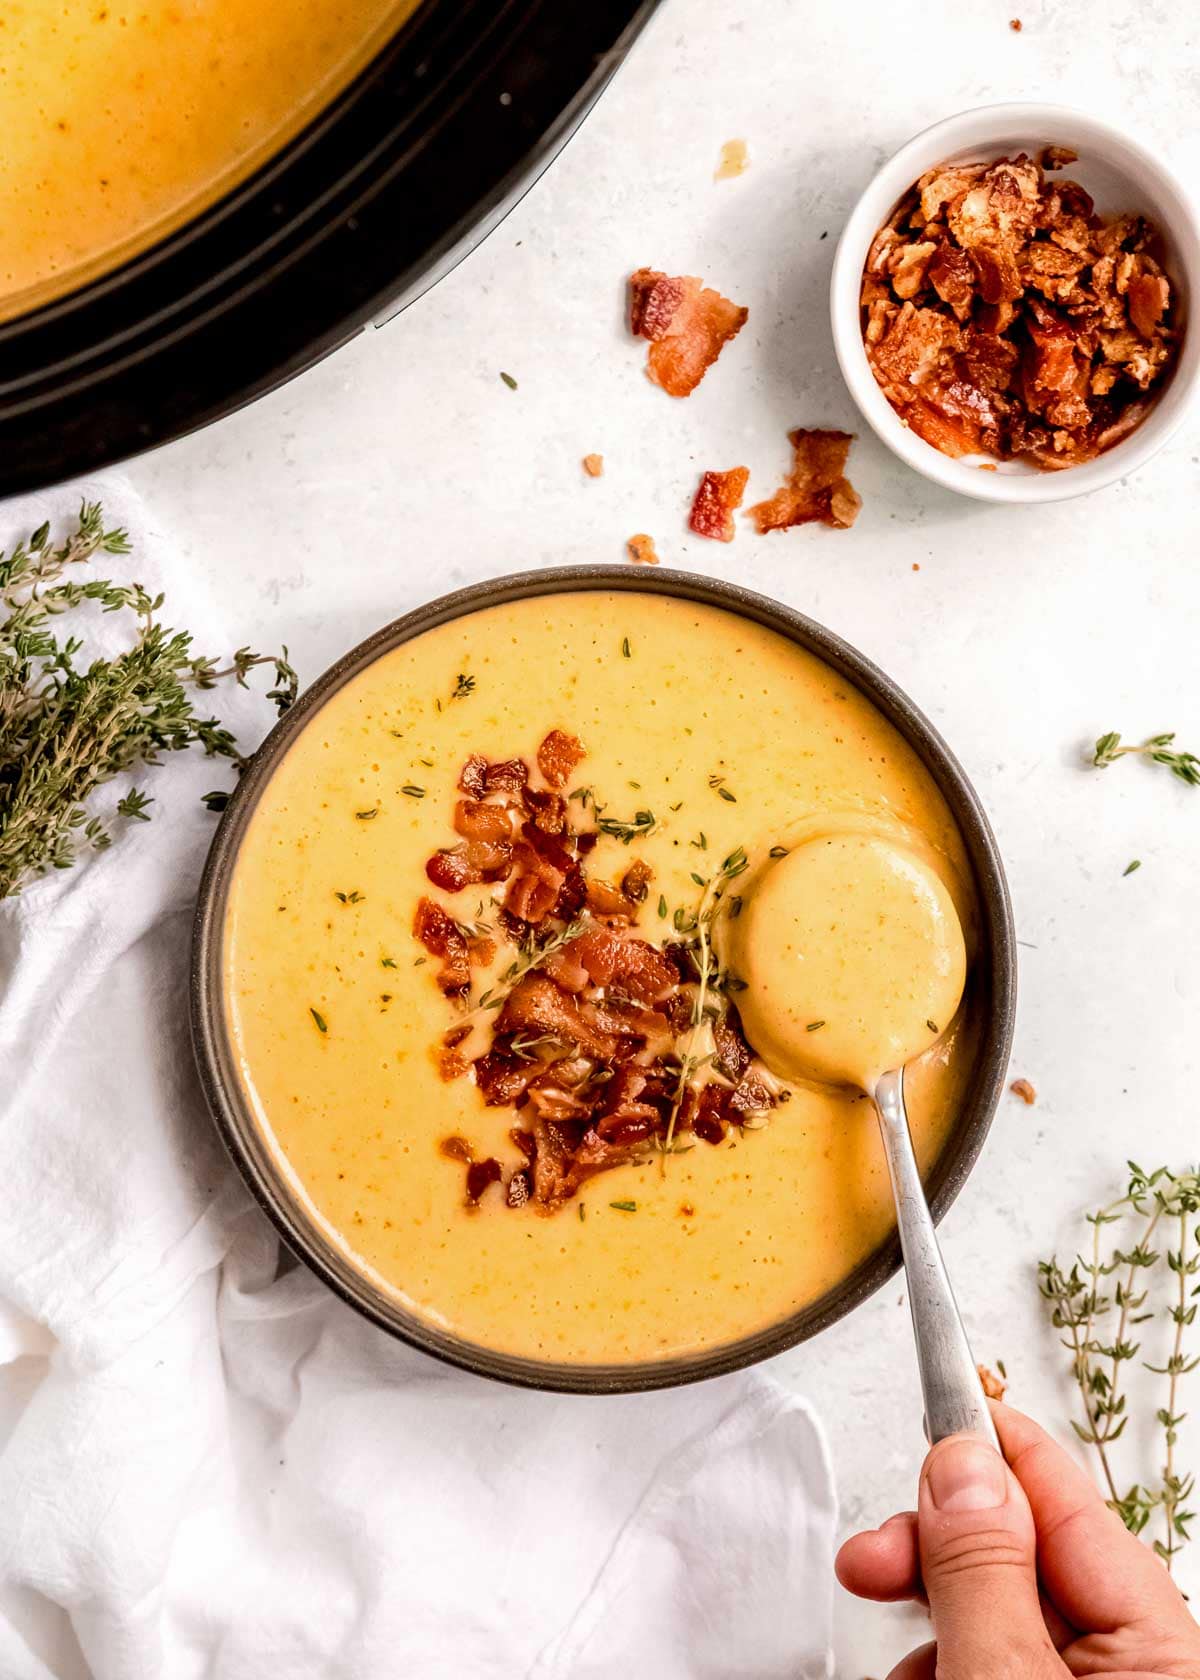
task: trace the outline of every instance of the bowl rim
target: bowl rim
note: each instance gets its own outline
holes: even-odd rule
[[[1081,109],[1049,103],[1019,101],[973,107],[929,124],[909,139],[879,167],[857,199],[839,238],[830,280],[830,315],[834,348],[840,371],[859,409],[878,437],[906,464],[943,487],[978,500],[1009,505],[1034,505],[1068,500],[1102,488],[1137,471],[1168,442],[1186,416],[1200,381],[1200,334],[1193,323],[1186,329],[1175,367],[1142,423],[1113,449],[1078,467],[1025,474],[991,472],[944,455],[902,424],[875,381],[863,347],[859,298],[862,270],[870,243],[894,204],[925,169],[957,152],[1005,143],[1006,133],[1044,133],[1044,144],[1079,141],[1134,164],[1154,181],[1156,192],[1176,208],[1168,230],[1177,250],[1192,315],[1200,305],[1200,217],[1190,194],[1167,164],[1145,143],[1100,117]]]
[[[985,1015],[974,1075],[959,1121],[928,1178],[934,1220],[940,1220],[956,1197],[981,1151],[1003,1088],[1014,1033],[1017,971],[1012,911],[1003,866],[990,824],[966,774],[934,727],[896,683],[841,637],[788,606],[739,585],[669,569],[648,577],[641,568],[596,565],[527,571],[473,584],[418,607],[374,632],[334,662],[277,723],[253,756],[223,814],[204,867],[193,925],[190,971],[190,1013],[194,1053],[204,1096],[226,1148],[256,1202],[272,1221],[287,1246],[346,1303],[401,1341],[471,1373],[543,1391],[597,1394],[646,1391],[720,1376],[783,1352],[831,1325],[888,1282],[900,1267],[899,1245],[895,1233],[834,1289],[794,1314],[732,1343],[662,1361],[579,1365],[536,1360],[497,1352],[437,1327],[388,1296],[303,1210],[300,1195],[266,1141],[241,1093],[225,1023],[221,962],[227,894],[246,827],[279,761],[325,702],[381,656],[443,623],[488,607],[554,594],[605,591],[656,595],[717,607],[774,631],[823,660],[867,697],[914,749],[950,807],[970,861],[980,912],[980,957],[973,972]]]

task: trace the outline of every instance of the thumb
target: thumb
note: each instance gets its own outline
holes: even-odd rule
[[[938,1680],[1000,1680],[1004,1675],[1039,1680],[1064,1673],[1045,1626],[1040,1608],[1036,1567],[1036,1534],[1032,1513],[1022,1488],[994,1447],[974,1437],[959,1434],[940,1441],[929,1453],[921,1475],[918,1522],[922,1574],[938,1644]]]

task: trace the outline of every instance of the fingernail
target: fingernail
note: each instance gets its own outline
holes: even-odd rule
[[[926,1478],[934,1505],[942,1512],[949,1513],[993,1509],[1005,1504],[1007,1496],[1007,1481],[1004,1463],[995,1450],[985,1444],[967,1439],[948,1442],[931,1456]]]

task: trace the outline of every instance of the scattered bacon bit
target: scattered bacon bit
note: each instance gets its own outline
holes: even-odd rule
[[[1018,17],[1010,18],[1009,27],[1014,32],[1021,32],[1023,27],[1022,20]]]
[[[485,792],[489,795],[500,791],[518,795],[526,788],[529,778],[529,767],[522,759],[486,764],[483,781]]]
[[[482,799],[486,791],[486,783],[487,759],[481,755],[473,754],[467,758],[460,773],[458,784],[460,790],[476,800]]]
[[[694,1217],[695,1211],[694,1205],[689,1202],[682,1202],[679,1207],[678,1212],[679,1216],[686,1218]]]
[[[733,513],[741,506],[749,476],[748,468],[738,467],[727,471],[704,471],[693,503],[689,518],[689,526],[697,535],[725,542],[733,541],[735,533]]]
[[[513,826],[508,810],[501,806],[487,803],[477,798],[458,801],[455,810],[453,825],[457,833],[470,840],[478,840],[490,842],[512,840]]]
[[[632,536],[627,542],[627,551],[631,560],[635,563],[639,563],[655,565],[659,563],[659,557],[656,550],[653,538],[647,534],[642,533]]]
[[[726,343],[742,329],[749,311],[732,303],[694,277],[672,277],[644,267],[630,277],[630,321],[632,333],[651,341],[647,370],[649,378],[674,397],[686,397],[695,389]]]
[[[991,1400],[1003,1400],[1008,1386],[1007,1381],[999,1376],[986,1365],[978,1363],[977,1370],[985,1397]]]
[[[1041,468],[1061,469],[1093,458],[1129,434],[1146,413],[1148,390],[1164,378],[1178,345],[1170,284],[1158,261],[1159,235],[1143,216],[1128,213],[1105,221],[1082,186],[1055,173],[1078,159],[1072,148],[1050,145],[1034,161],[1025,154],[988,163],[940,165],[923,175],[871,243],[860,287],[864,344],[874,378],[904,425],[952,458],[981,453],[1002,460],[1025,458]]]
[[[519,1169],[512,1174],[507,1187],[506,1201],[509,1208],[521,1208],[528,1203],[531,1193],[530,1173],[525,1169]]]
[[[633,905],[643,903],[647,896],[649,884],[653,877],[653,873],[649,865],[642,859],[637,859],[627,869],[621,880],[620,886],[622,894]]]
[[[500,1164],[494,1157],[488,1157],[482,1160],[473,1161],[468,1167],[466,1178],[468,1203],[477,1204],[485,1190],[492,1184],[500,1181],[502,1176]]]
[[[422,897],[418,902],[414,918],[413,934],[430,954],[443,959],[437,975],[438,984],[445,995],[454,998],[464,998],[470,990],[470,968],[466,938],[451,917],[432,900]]]
[[[1010,1088],[1013,1094],[1017,1095],[1026,1105],[1031,1106],[1036,1102],[1036,1089],[1029,1080],[1021,1078],[1012,1082]]]
[[[441,1078],[447,1083],[465,1075],[472,1063],[457,1050],[442,1047],[435,1051],[435,1061]]]
[[[566,785],[578,765],[586,755],[586,750],[575,736],[559,729],[554,729],[548,733],[537,749],[537,763],[542,775],[552,788],[560,789]]]
[[[796,457],[784,484],[772,498],[748,509],[761,534],[817,521],[833,528],[846,529],[854,523],[862,501],[844,474],[852,435],[840,431],[800,428],[788,434]]]
[[[469,885],[506,879],[513,865],[514,847],[507,841],[469,841],[434,854],[426,863],[426,874],[433,884],[449,892],[456,892]]]
[[[582,465],[585,472],[589,477],[598,478],[603,475],[604,467],[604,457],[596,453],[591,453],[584,456],[582,460]]]

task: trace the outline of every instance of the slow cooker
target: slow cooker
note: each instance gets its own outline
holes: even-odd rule
[[[182,435],[252,400],[326,355],[369,324],[381,325],[445,273],[498,223],[566,141],[613,74],[659,0],[591,0],[577,7],[558,0],[424,0],[364,70],[296,137],[220,201],[122,266],[0,326],[0,493],[12,493],[79,474]]]

